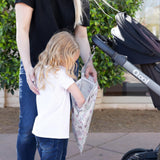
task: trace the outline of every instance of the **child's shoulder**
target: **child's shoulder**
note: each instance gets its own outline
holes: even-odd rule
[[[62,66],[60,66],[58,72],[57,70],[57,74],[59,74],[66,75],[66,68]]]
[[[55,77],[57,79],[58,78],[62,78],[66,76],[67,76],[65,67],[61,67],[60,65],[59,70],[56,70],[58,71],[53,70],[48,73],[49,77]]]

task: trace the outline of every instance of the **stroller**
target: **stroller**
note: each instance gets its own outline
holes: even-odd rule
[[[113,35],[113,39],[109,39],[108,37],[101,35],[96,35],[92,37],[93,43],[103,51],[109,56],[110,56],[114,63],[119,65],[126,69],[130,73],[148,87],[154,105],[159,111],[160,109],[160,62],[160,41],[146,28],[124,12],[118,12],[116,18],[117,26],[111,30],[111,34]],[[159,151],[160,153],[160,146],[157,146],[155,150],[151,149],[136,148],[129,151],[122,157],[122,160],[160,160]],[[132,64],[140,64],[141,70],[134,65]]]

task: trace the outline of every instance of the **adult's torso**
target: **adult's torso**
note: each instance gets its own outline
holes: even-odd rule
[[[72,32],[74,31],[75,12],[74,7],[73,0],[35,0],[34,3],[34,8],[31,23],[29,37],[30,35],[30,47],[31,61],[33,66],[37,63],[38,59],[38,55],[44,50],[47,43],[53,34],[58,31],[66,29]]]

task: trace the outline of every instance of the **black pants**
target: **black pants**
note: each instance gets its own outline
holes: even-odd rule
[[[159,85],[160,85],[160,63],[155,64],[155,63],[151,64],[142,64],[140,65],[143,72],[148,76]],[[152,101],[156,109],[157,108],[159,111],[160,109],[160,96],[159,96],[154,92],[150,89],[149,88],[150,95],[152,99]]]

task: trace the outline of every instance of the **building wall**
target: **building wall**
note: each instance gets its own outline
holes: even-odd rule
[[[19,90],[15,91],[15,93],[13,96],[12,94],[7,92],[7,90],[0,90],[0,108],[9,107],[19,107]]]
[[[95,108],[96,109],[140,109],[151,110],[155,109],[152,103],[152,101],[150,97],[148,97],[128,96],[124,98],[123,96],[117,96],[119,97],[113,96],[103,96],[103,90],[99,89],[96,101]],[[1,90],[0,93],[0,108],[9,107],[19,107],[19,99],[18,94],[19,96],[19,91],[17,90],[14,95],[9,94],[6,90]]]

